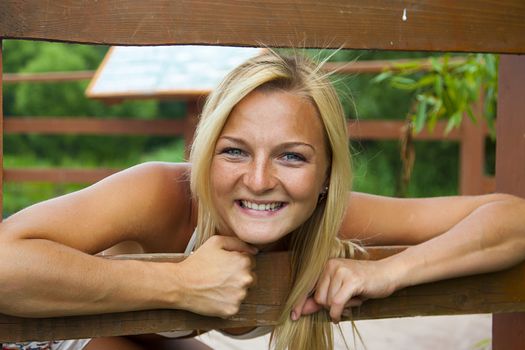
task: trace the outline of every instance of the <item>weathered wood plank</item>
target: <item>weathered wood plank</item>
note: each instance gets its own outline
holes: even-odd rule
[[[114,0],[109,1],[81,0],[41,1],[3,0],[0,4],[0,37],[102,44],[140,45],[187,44],[202,44],[250,46],[305,47],[432,51],[457,51],[478,52],[525,53],[525,4],[522,0],[484,1],[467,0],[461,1],[435,0],[373,0],[369,1],[343,0],[318,1],[312,0],[261,2],[256,0],[236,1],[170,0],[154,0],[145,2]]]
[[[8,83],[37,82],[42,83],[65,82],[72,81],[87,80],[92,79],[94,75],[94,71],[72,71],[68,72],[55,72],[33,73],[8,73],[4,74],[3,79],[3,83]]]
[[[4,182],[37,182],[60,183],[81,183],[90,184],[98,181],[119,171],[119,169],[109,169],[99,168],[95,169],[81,168],[77,169],[59,168],[48,169],[44,168],[24,168],[20,169],[4,169],[3,174],[3,178]]]
[[[0,341],[19,341],[33,339],[64,339],[116,335],[135,334],[188,329],[207,329],[275,324],[289,287],[288,256],[285,252],[258,255],[256,272],[258,276],[258,284],[249,293],[238,314],[226,320],[198,315],[183,311],[163,310],[155,310],[72,317],[31,319],[0,315]],[[353,310],[354,319],[365,319],[427,315],[462,314],[515,311],[525,311],[525,262],[513,268],[502,272],[455,279],[417,286],[398,291],[388,298],[367,301],[359,308]],[[163,254],[161,255],[136,255],[120,257],[170,262],[180,261],[181,255]],[[370,248],[370,259],[377,259],[402,251],[402,247],[385,247],[381,248]]]
[[[3,74],[3,45],[1,37],[0,40],[0,223],[3,218],[3,180],[4,182],[3,173],[3,142],[4,129],[3,106],[3,78],[2,80]]]
[[[407,63],[420,62],[420,68],[424,71],[433,68],[429,59],[397,59],[395,60],[377,60],[346,62],[328,62],[323,66],[323,70],[329,72],[337,71],[340,74],[347,74],[364,73],[371,74],[383,72],[385,70],[399,70],[399,66]],[[62,72],[23,73],[3,73],[3,83],[20,83],[24,82],[43,83],[65,82],[69,81],[88,80],[94,77],[96,71],[66,71]],[[464,62],[465,59],[461,57],[454,57],[449,60],[449,64],[452,64]]]
[[[165,120],[161,119],[149,120],[115,119],[102,119],[71,117],[54,118],[50,117],[7,117],[4,121],[4,133],[9,134],[23,134],[30,133],[54,135],[63,134],[130,135],[172,136],[179,135],[192,134],[195,127],[195,120]],[[363,120],[357,121],[351,120],[347,123],[351,139],[369,139],[392,140],[400,139],[405,122],[401,120]],[[430,133],[426,128],[413,137],[417,140],[460,140],[460,132],[454,129],[445,135],[446,122],[441,121],[436,124],[434,131]],[[188,103],[188,115],[190,119],[196,116],[201,107],[196,108],[197,102]],[[186,138],[191,141],[191,136]],[[483,132],[487,133],[486,127]]]
[[[459,180],[460,195],[477,195],[486,193],[483,182],[485,169],[485,150],[486,124],[483,118],[484,108],[484,103],[483,92],[480,92],[480,97],[473,106],[473,112],[477,119],[476,124],[466,115],[464,116],[461,127],[460,159]]]
[[[525,90],[525,56],[502,56],[499,69],[499,84],[496,162],[496,190],[525,197],[525,100],[522,95]],[[525,313],[515,313],[513,314],[493,315],[493,350],[514,350],[523,349],[523,342],[525,331]],[[524,275],[515,279],[514,283],[519,283],[525,280]],[[512,282],[509,287],[513,286]]]
[[[372,140],[399,140],[402,138],[404,127],[406,126],[406,122],[402,120],[360,120],[358,121],[352,120],[347,123],[347,125],[349,136],[351,140],[367,139]],[[446,122],[440,121],[436,123],[434,130],[430,133],[426,128],[412,137],[416,140],[453,140],[457,141],[461,139],[460,131],[456,130],[451,130],[447,135],[445,132],[446,126]]]
[[[186,130],[186,120],[180,120],[159,119],[151,120],[117,119],[99,119],[84,117],[64,117],[58,118],[44,117],[27,117],[6,117],[4,129],[6,134],[17,134],[21,133],[26,134],[32,133],[53,135],[58,134],[74,134],[83,135],[87,134],[102,135],[137,135],[160,136],[174,136],[178,135],[182,136]]]

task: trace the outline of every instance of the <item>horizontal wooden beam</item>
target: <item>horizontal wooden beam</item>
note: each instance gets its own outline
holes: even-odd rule
[[[82,135],[86,134],[103,135],[136,135],[159,136],[170,136],[183,135],[186,127],[186,119],[173,120],[165,119],[146,120],[126,119],[105,119],[69,117],[54,118],[46,117],[6,117],[4,123],[4,132],[7,134],[27,134],[31,133],[44,134],[77,134]]]
[[[43,1],[3,0],[0,4],[0,38],[44,40],[99,44],[130,45],[201,44],[214,45],[337,48],[397,50],[525,53],[525,3],[521,0],[484,1],[468,0],[459,1],[439,0],[375,0],[371,1],[349,0],[330,0],[326,1],[308,0],[262,2],[257,0],[235,1],[170,0],[133,1],[111,0],[104,1],[66,0]]]
[[[78,169],[56,168],[21,168],[19,169],[4,169],[3,174],[4,182],[35,182],[58,183],[69,183],[90,184],[101,180],[106,177],[119,171],[119,169],[103,169],[99,168],[95,169]]]
[[[72,71],[70,72],[56,72],[34,73],[8,73],[4,74],[3,78],[3,82],[6,83],[39,82],[43,83],[62,82],[75,81],[92,79],[95,73],[94,71]]]
[[[380,73],[387,70],[398,71],[409,65],[417,64],[419,68],[415,71],[427,71],[433,69],[432,64],[430,59],[398,59],[396,60],[375,60],[348,62],[328,62],[323,65],[323,70],[330,72],[335,72],[339,74],[371,74]],[[465,62],[465,57],[454,57],[449,60],[448,65],[451,67]]]
[[[174,136],[183,134],[186,126],[186,120],[164,120],[160,119],[150,120],[115,119],[103,119],[68,117],[59,118],[25,117],[5,117],[4,132],[8,134],[28,134],[32,133],[43,134],[64,134],[129,135]],[[399,139],[402,135],[405,122],[401,120],[350,120],[347,125],[351,139]],[[446,122],[438,122],[434,130],[430,133],[426,128],[413,137],[417,139],[424,140],[438,140],[442,139],[453,140],[459,140],[460,134],[458,130],[453,130],[449,133],[445,134]]]
[[[184,120],[118,120],[75,118],[66,119],[58,118],[45,118],[26,117],[22,118],[6,118],[4,122],[4,134],[29,134],[33,133],[53,135],[60,134],[72,134],[83,135],[87,134],[104,135],[143,135],[170,136],[183,135],[186,125]],[[60,183],[94,183],[120,170],[118,169],[86,169],[79,168],[75,169],[61,168],[6,168],[3,172],[5,182],[37,182]],[[401,138],[405,124],[404,121],[386,120],[363,120],[358,122],[354,121],[347,122],[351,140],[397,140]],[[439,122],[432,133],[426,129],[414,136],[415,140],[450,140],[457,141],[461,139],[459,130],[453,130],[448,134],[444,135],[445,123]]]
[[[408,64],[419,63],[419,70],[428,70],[433,67],[429,59],[397,59],[395,60],[377,60],[346,62],[327,62],[323,67],[325,71],[333,72],[334,71],[341,74],[355,74],[360,73],[364,74],[368,73],[372,74],[382,72],[386,70],[398,70],[404,65]],[[22,73],[5,73],[3,76],[3,83],[20,83],[24,82],[43,83],[68,82],[70,81],[89,80],[94,77],[96,71],[65,71],[63,72]],[[449,64],[453,65],[461,63],[466,60],[461,57],[454,57],[449,60]],[[143,96],[150,98],[152,96]]]
[[[289,258],[286,252],[258,254],[256,272],[259,284],[250,290],[238,314],[227,319],[202,316],[185,311],[169,310],[151,310],[99,315],[49,318],[22,318],[4,315],[0,315],[0,341],[19,341],[39,339],[64,339],[137,334],[179,330],[229,328],[252,326],[275,325],[289,288]],[[494,313],[514,311],[525,311],[525,262],[516,267],[500,272],[447,280],[403,289],[386,298],[366,301],[361,307],[353,309],[353,320],[379,318],[482,313]],[[181,262],[181,255],[172,254],[122,256],[121,258],[168,262]],[[376,260],[397,253],[404,248],[398,247],[383,247],[381,248],[369,248],[370,258]]]
[[[398,140],[402,138],[406,126],[406,122],[402,120],[360,120],[358,121],[351,121],[347,123],[349,136],[351,140],[359,140],[363,139],[374,140]],[[416,140],[451,140],[458,141],[461,137],[460,131],[456,129],[451,130],[447,135],[445,132],[446,126],[446,122],[441,121],[436,123],[435,127],[432,132],[428,131],[426,128],[412,137]]]

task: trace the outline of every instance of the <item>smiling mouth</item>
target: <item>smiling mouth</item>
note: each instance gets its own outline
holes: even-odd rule
[[[276,211],[284,207],[285,206],[285,202],[278,202],[262,203],[258,203],[252,202],[245,200],[239,200],[238,202],[241,207],[257,211]]]

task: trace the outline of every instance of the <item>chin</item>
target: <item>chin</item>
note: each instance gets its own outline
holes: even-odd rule
[[[276,242],[283,238],[284,235],[276,235],[274,231],[272,234],[262,232],[258,233],[254,233],[237,235],[238,238],[247,243],[258,246],[263,246],[271,244]]]

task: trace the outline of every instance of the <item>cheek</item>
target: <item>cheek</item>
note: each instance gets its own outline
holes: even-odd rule
[[[321,186],[321,181],[319,175],[313,172],[304,173],[295,175],[288,175],[287,180],[289,193],[298,201],[312,203],[316,204],[317,202]]]
[[[219,200],[224,197],[225,194],[231,193],[235,184],[236,172],[236,167],[232,167],[232,166],[220,161],[213,161],[211,166],[210,173],[211,177],[210,182],[212,194],[214,198],[214,201]]]

